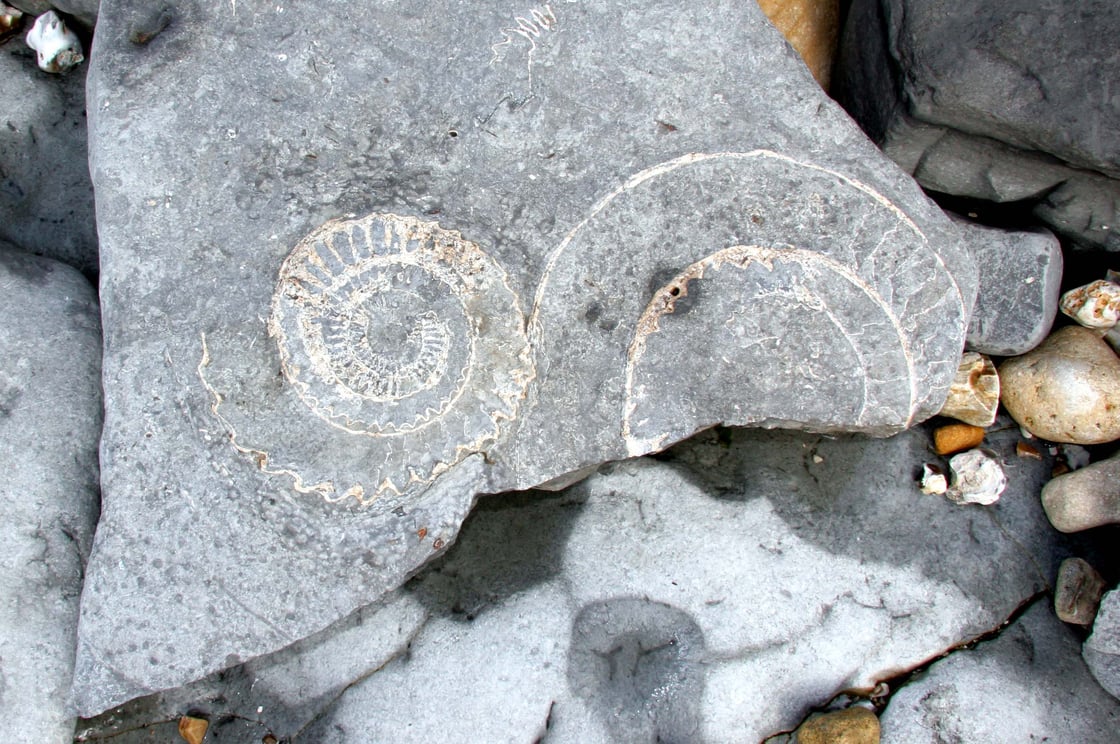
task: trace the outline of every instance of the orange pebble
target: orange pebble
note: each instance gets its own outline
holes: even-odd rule
[[[942,456],[952,454],[976,447],[982,443],[985,432],[983,428],[961,423],[944,425],[934,431],[934,441],[935,451]]]

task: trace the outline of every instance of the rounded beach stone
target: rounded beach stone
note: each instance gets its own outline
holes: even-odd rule
[[[870,710],[860,707],[853,707],[816,717],[806,722],[797,731],[797,744],[878,744],[880,740],[880,725],[877,716]]]
[[[1120,439],[1120,359],[1096,332],[1077,326],[1070,326],[1053,333],[1042,345],[1025,355],[1007,360],[999,369],[1002,402],[1014,419],[1033,434],[1052,441],[1079,444],[1098,444]]]
[[[1043,506],[1050,521],[1055,528],[1064,533],[1076,532],[1111,523],[1120,523],[1120,454],[1068,474],[1055,478],[1044,486],[1041,496]]]
[[[1097,613],[1106,584],[1099,572],[1083,559],[1074,557],[1065,559],[1060,566],[1055,584],[1054,595],[1055,614],[1062,622],[1086,626],[1091,626]]]

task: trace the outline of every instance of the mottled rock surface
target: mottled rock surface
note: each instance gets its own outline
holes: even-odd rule
[[[1104,595],[1093,628],[1093,632],[1082,647],[1082,654],[1092,673],[1101,686],[1115,697],[1120,699],[1120,590],[1114,590]]]
[[[946,218],[829,101],[754,3],[653,3],[623,14],[610,6],[393,3],[305,8],[246,0],[231,4],[185,4],[158,15],[139,0],[110,0],[101,7],[90,72],[91,155],[102,247],[102,296],[107,335],[103,518],[84,600],[75,695],[85,714],[284,647],[380,596],[450,544],[477,493],[542,484],[612,459],[653,451],[719,422],[890,433],[937,412],[955,371],[976,284],[972,262]]]
[[[0,428],[0,457],[6,476],[0,484],[0,741],[62,744],[71,740],[75,719],[66,704],[73,668],[79,600],[86,557],[90,550],[97,513],[97,443],[100,421],[100,338],[96,298],[88,281],[72,268],[48,259],[22,254],[0,242]]]
[[[998,4],[941,0],[856,0],[842,38],[835,86],[846,106],[893,158],[931,190],[997,201],[1032,200],[1036,215],[1058,232],[1087,247],[1118,250],[1117,218],[1120,214],[1120,142],[1114,122],[1120,114],[1120,103],[1104,92],[1120,72],[1114,39],[1120,20],[1116,4],[1106,0],[1095,0],[1072,7],[1058,0],[1015,0]]]
[[[97,272],[98,258],[93,193],[87,162],[85,99],[85,65],[58,76],[45,73],[36,67],[36,55],[18,36],[0,45],[0,98],[5,102],[0,117],[0,238],[28,251],[63,261],[90,275]]]
[[[1049,334],[1058,311],[1063,264],[1063,257],[1059,241],[1051,232],[1041,229],[1036,231],[1004,230],[959,221],[967,237],[969,249],[978,266],[980,281],[976,301],[966,340],[966,348],[985,354],[1007,356],[1024,354],[1039,345]]]
[[[881,717],[883,744],[931,744],[950,741],[1016,744],[1031,741],[1077,742],[1087,744],[1112,744],[1120,727],[1120,702],[1108,696],[1096,683],[1077,653],[1078,638],[1054,616],[1047,602],[1039,601],[996,639],[956,653],[934,663],[925,675],[914,680],[894,695]]]

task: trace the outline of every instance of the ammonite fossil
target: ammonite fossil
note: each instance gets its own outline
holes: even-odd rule
[[[275,341],[286,386],[265,405],[246,400],[238,405],[222,405],[235,394],[213,391],[218,400],[215,410],[231,431],[235,446],[255,458],[263,471],[290,475],[299,491],[316,491],[332,502],[350,496],[365,504],[387,493],[399,496],[419,490],[471,452],[483,451],[501,435],[504,422],[514,417],[533,373],[520,305],[501,267],[473,242],[432,222],[390,214],[374,214],[361,218],[329,221],[300,241],[281,264],[266,328]],[[291,427],[293,420],[302,421],[300,436],[274,437],[269,432]]]
[[[636,456],[655,451],[716,423],[889,435],[937,412],[952,378],[971,306],[970,261],[948,226],[924,219],[922,227],[887,196],[841,172],[780,153],[758,150],[749,152],[693,153],[641,170],[601,199],[549,257],[536,297],[529,329],[545,375],[533,393],[520,430],[533,432],[532,442],[563,441],[586,443],[567,467],[575,471],[608,452],[613,456]],[[580,419],[544,419],[537,411],[580,410]],[[927,226],[940,231],[934,244],[923,233]],[[527,462],[545,456],[536,450],[521,455]]]

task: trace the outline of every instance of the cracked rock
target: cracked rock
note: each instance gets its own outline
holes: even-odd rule
[[[628,11],[590,3],[396,2],[319,6],[252,1],[177,4],[170,20],[142,0],[105,0],[89,65],[90,165],[98,193],[102,302],[106,319],[106,425],[102,441],[105,511],[84,594],[74,700],[86,715],[274,651],[323,628],[395,587],[450,546],[478,494],[544,485],[610,461],[655,452],[720,422],[889,435],[937,413],[954,375],[975,295],[976,269],[957,228],[835,107],[754,3],[647,3]]]
[[[1032,741],[1077,742],[1081,744],[1112,744],[1120,727],[1120,703],[1102,691],[1077,653],[1078,641],[1073,632],[1053,615],[1047,602],[1038,602],[994,639],[970,649],[960,650],[934,663],[927,672],[897,691],[880,717],[883,744],[935,744],[946,741],[1014,743]]]
[[[75,721],[66,703],[73,666],[82,578],[97,516],[97,444],[101,417],[99,312],[93,288],[75,269],[48,259],[22,254],[0,242],[0,421],[0,462],[4,463],[4,477],[0,485],[0,742],[70,743]]]

